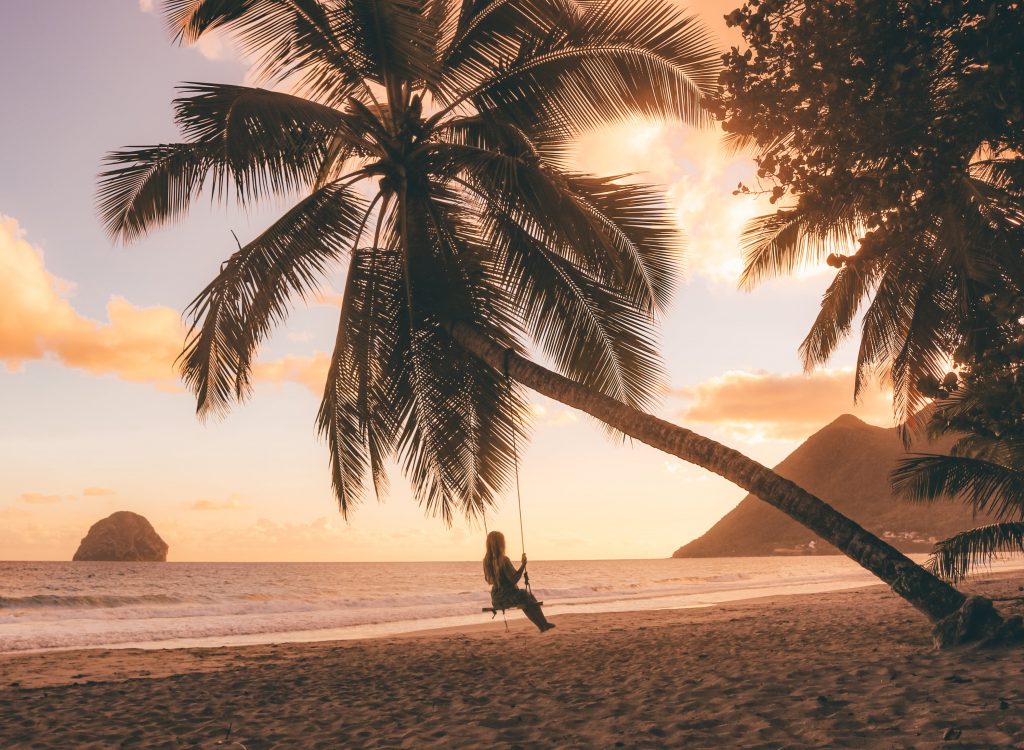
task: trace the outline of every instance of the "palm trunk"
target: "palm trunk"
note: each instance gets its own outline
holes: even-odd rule
[[[635,409],[503,349],[468,325],[457,323],[447,327],[454,341],[475,356],[524,385],[548,397],[581,410],[622,432],[653,447],[714,472],[772,505],[817,534],[886,583],[897,593],[934,622],[956,614],[965,603],[965,596],[952,586],[936,577],[894,548],[804,489],[737,451],[690,431]]]

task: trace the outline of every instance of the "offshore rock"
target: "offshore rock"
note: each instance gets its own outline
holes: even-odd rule
[[[129,511],[118,511],[92,525],[73,557],[73,561],[143,561],[162,562],[166,560],[169,547],[165,541],[160,537],[147,519],[140,515]]]

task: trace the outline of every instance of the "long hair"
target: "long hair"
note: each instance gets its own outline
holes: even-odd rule
[[[506,542],[503,534],[498,531],[491,531],[486,538],[486,552],[483,562],[483,569],[486,582],[495,586],[500,580],[500,573],[506,554]]]

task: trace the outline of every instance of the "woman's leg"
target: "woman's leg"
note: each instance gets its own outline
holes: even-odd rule
[[[535,597],[528,592],[523,591],[522,595],[521,606],[524,613],[531,622],[536,625],[541,632],[543,632],[555,626],[548,622],[542,610]]]

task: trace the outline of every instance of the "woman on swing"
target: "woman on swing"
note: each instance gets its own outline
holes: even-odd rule
[[[547,621],[537,600],[531,593],[523,589],[519,589],[517,585],[525,570],[527,559],[524,551],[522,558],[522,563],[517,571],[506,554],[506,542],[503,534],[498,531],[491,531],[486,538],[486,554],[483,560],[484,579],[492,585],[491,594],[492,606],[497,609],[520,607],[528,618],[543,632],[552,629],[556,625]]]

